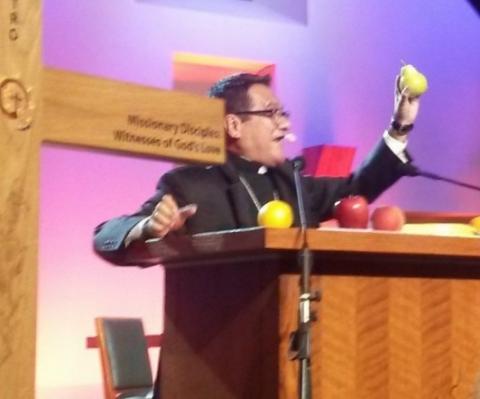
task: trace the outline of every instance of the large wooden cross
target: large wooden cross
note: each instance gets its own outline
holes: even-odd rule
[[[0,4],[0,287],[0,397],[7,399],[34,399],[34,389],[38,223],[38,207],[39,153],[42,142],[51,142],[179,159],[197,162],[222,163],[226,157],[222,124],[223,106],[222,102],[187,94],[164,91],[43,68],[40,59],[41,0],[3,0]]]

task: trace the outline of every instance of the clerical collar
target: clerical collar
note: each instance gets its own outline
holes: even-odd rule
[[[268,167],[260,163],[255,161],[251,161],[240,156],[236,154],[229,153],[229,158],[233,163],[240,171],[244,173],[265,175],[268,171]]]

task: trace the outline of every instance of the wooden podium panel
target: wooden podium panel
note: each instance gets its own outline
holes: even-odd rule
[[[322,302],[312,305],[319,319],[312,326],[312,374],[314,398],[472,398],[480,371],[480,238],[434,237],[385,232],[337,230],[310,230],[307,236],[308,246],[316,252],[312,289],[322,290]],[[166,266],[165,339],[162,350],[160,391],[164,397],[287,399],[297,397],[297,364],[287,359],[289,333],[297,327],[298,270],[295,252],[301,244],[299,230],[253,230],[206,234],[187,238],[149,243],[143,256]]]

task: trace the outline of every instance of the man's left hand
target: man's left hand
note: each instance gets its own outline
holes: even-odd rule
[[[418,97],[411,97],[406,86],[403,90],[400,90],[400,76],[397,76],[395,83],[395,91],[394,108],[393,119],[397,122],[402,125],[409,125],[414,124],[418,114],[420,102]]]

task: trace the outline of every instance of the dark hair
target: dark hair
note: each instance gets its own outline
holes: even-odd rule
[[[250,87],[255,84],[262,84],[270,87],[271,77],[267,75],[263,76],[247,73],[240,73],[234,75],[228,76],[215,83],[210,89],[208,93],[209,97],[221,98],[225,100],[225,110],[227,114],[248,110],[250,105],[250,100],[247,92]]]

